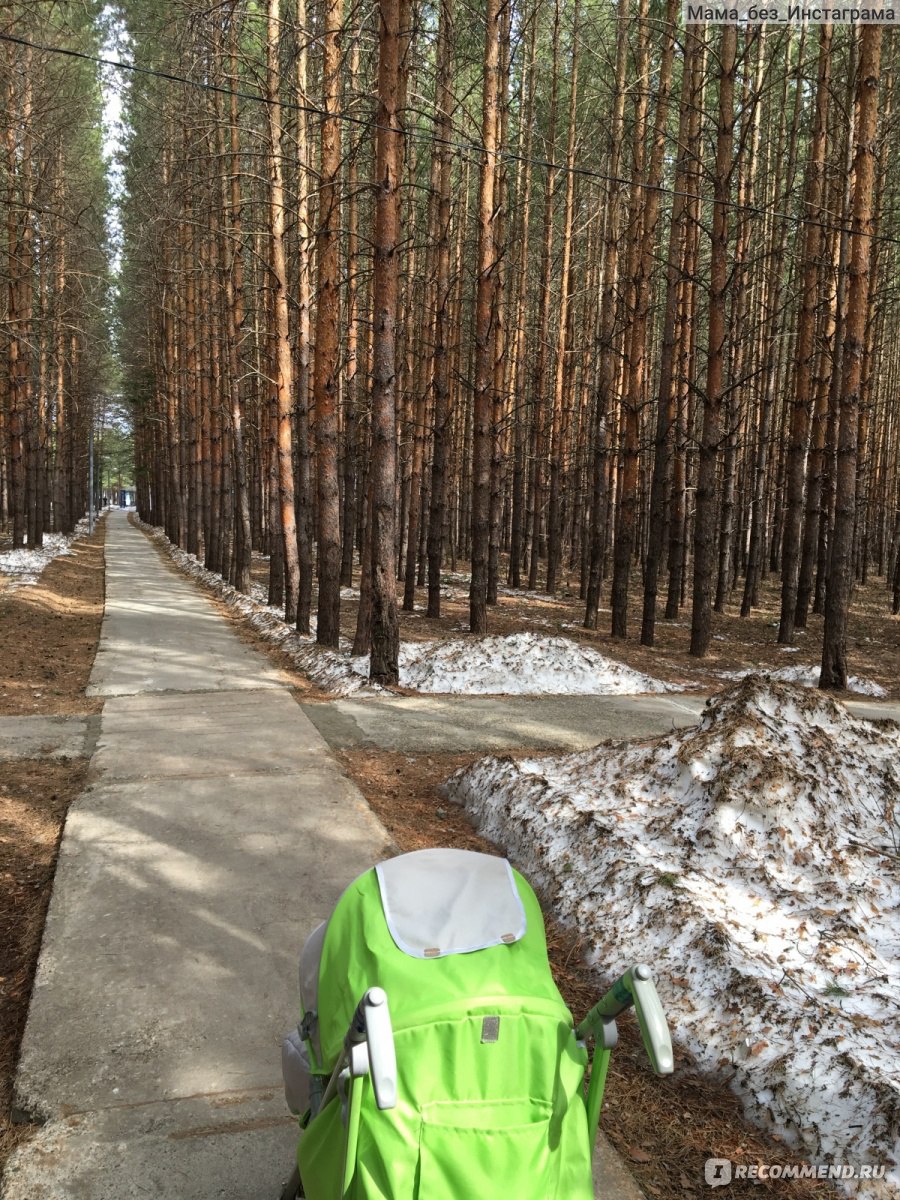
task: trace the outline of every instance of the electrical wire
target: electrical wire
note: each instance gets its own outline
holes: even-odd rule
[[[736,213],[772,217],[788,224],[816,227],[824,231],[866,238],[885,244],[900,245],[900,238],[884,234],[877,234],[822,220],[814,220],[768,207],[704,197],[660,184],[655,186],[639,181],[607,174],[587,167],[520,155],[509,149],[500,148],[495,153],[497,158],[508,162],[528,164],[549,171],[560,172],[628,188],[691,200],[699,199],[711,204],[723,204]],[[44,53],[60,55],[197,89],[266,105],[271,102],[264,95],[205,82],[161,70],[119,60],[110,59],[65,47],[48,46],[6,33],[0,33],[0,40]],[[281,99],[281,108],[374,130],[380,127],[372,120],[339,110],[330,112],[318,106]],[[475,143],[458,141],[429,134],[407,133],[406,137],[443,145],[462,153],[486,154],[485,148]]]

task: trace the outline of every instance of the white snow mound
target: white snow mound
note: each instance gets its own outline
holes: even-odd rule
[[[639,672],[571,639],[530,633],[520,633],[508,636],[491,636],[480,639],[464,638],[442,643],[405,643],[401,645],[399,661],[401,685],[424,693],[459,694],[629,694],[677,690],[673,686]]]
[[[779,682],[798,683],[808,687],[818,687],[820,672],[820,666],[793,665],[771,670],[761,669],[768,678]],[[848,690],[855,693],[876,698],[885,698],[888,692],[879,684],[864,677],[849,676],[847,680]],[[720,673],[721,678],[731,680],[739,680],[754,672],[750,670],[742,671],[725,671]],[[784,647],[785,650],[794,651],[796,647]]]
[[[588,941],[591,963],[609,980],[635,961],[651,962],[675,1038],[703,1069],[727,1077],[751,1117],[803,1149],[814,1161],[887,1165],[884,1179],[846,1184],[856,1194],[882,1198],[900,1196],[900,724],[858,721],[826,695],[752,675],[711,702],[698,727],[642,743],[605,744],[585,753],[535,760],[484,759],[450,778],[447,794],[465,805],[480,831],[504,849]]]
[[[71,534],[51,533],[44,533],[42,547],[29,549],[23,548],[0,552],[0,575],[5,576],[9,590],[22,586],[31,586],[38,582],[44,570],[55,557],[72,554],[71,546],[74,542],[87,534],[88,520],[85,518],[80,521]]]

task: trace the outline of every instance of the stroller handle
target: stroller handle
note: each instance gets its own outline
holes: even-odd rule
[[[365,1041],[367,1047],[369,1068],[377,1107],[381,1110],[393,1109],[396,1105],[397,1085],[397,1069],[393,1033],[386,991],[376,986],[368,989],[360,1001],[348,1033],[348,1041],[356,1044]]]
[[[577,1036],[583,1038],[587,1036],[602,1037],[604,1025],[634,1005],[645,1049],[656,1074],[671,1074],[674,1068],[674,1060],[670,1035],[665,1015],[648,965],[636,964],[624,973],[586,1016],[576,1030]]]

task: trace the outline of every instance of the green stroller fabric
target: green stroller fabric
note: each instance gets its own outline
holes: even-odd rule
[[[512,874],[527,917],[526,932],[516,942],[433,958],[413,957],[397,948],[386,921],[376,871],[371,870],[355,881],[340,899],[327,926],[319,969],[318,1032],[321,1060],[313,1069],[330,1074],[359,999],[370,986],[384,987],[389,999],[397,1063],[398,1099],[395,1109],[377,1110],[369,1078],[361,1079],[360,1129],[352,1184],[347,1195],[355,1200],[484,1200],[505,1195],[520,1200],[593,1200],[591,1153],[582,1087],[588,1055],[575,1039],[572,1019],[553,980],[548,961],[542,912],[531,887],[517,872]],[[298,1160],[306,1200],[339,1200],[346,1134],[337,1100],[316,1116],[301,1137]]]

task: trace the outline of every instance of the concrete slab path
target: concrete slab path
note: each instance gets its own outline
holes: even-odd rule
[[[679,694],[673,695],[607,696],[476,697],[435,695],[352,698],[303,705],[304,710],[333,750],[371,748],[412,754],[502,752],[514,749],[557,750],[585,750],[605,739],[650,737],[697,724],[708,701],[705,696]],[[900,703],[872,700],[844,700],[852,715],[870,720],[900,719]]]
[[[650,736],[697,723],[705,705],[705,698],[690,696],[603,696],[479,697],[426,695],[420,696],[348,698],[325,703],[305,703],[303,709],[333,749],[373,748],[418,753],[504,752],[514,748],[580,750],[595,746],[605,738]]]
[[[62,716],[21,715],[0,717],[0,762],[21,758],[79,758],[89,752],[99,730],[99,717],[77,715]]]
[[[388,852],[388,837],[268,660],[243,643],[195,586],[165,566],[148,540],[118,513],[109,515],[107,597],[101,647],[91,682],[91,693],[107,697],[92,765],[92,783],[68,816],[15,1088],[18,1109],[48,1122],[9,1162],[2,1188],[3,1200],[213,1200],[273,1200],[289,1170],[297,1132],[285,1109],[280,1079],[280,1037],[297,1017],[297,954],[308,932],[328,914],[346,884]]]

